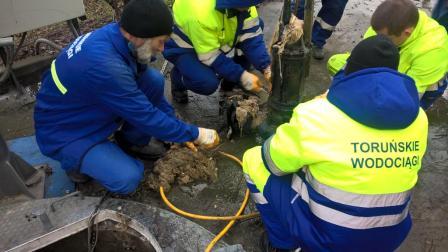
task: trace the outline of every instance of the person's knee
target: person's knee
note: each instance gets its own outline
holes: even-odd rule
[[[164,88],[165,80],[162,74],[154,69],[150,68],[143,73],[141,75],[137,81],[140,88],[145,94],[151,93],[155,93],[163,95],[164,91]]]
[[[210,95],[212,94],[218,89],[220,82],[217,78],[213,78],[215,79],[209,80],[209,81],[205,83],[203,91],[204,96],[205,95]]]
[[[140,169],[130,169],[125,172],[118,178],[114,181],[112,186],[108,189],[112,192],[120,194],[129,194],[135,191],[143,178],[143,172],[140,171]]]
[[[203,78],[191,81],[191,88],[188,88],[191,90],[196,93],[203,95],[210,95],[214,93],[218,88],[220,83],[220,80],[215,76],[210,76],[207,78]]]

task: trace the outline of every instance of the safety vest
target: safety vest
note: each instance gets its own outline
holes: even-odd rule
[[[426,149],[427,127],[427,117],[421,108],[416,120],[407,128],[399,130],[380,130],[368,127],[355,121],[329,102],[326,98],[319,98],[296,107],[289,124],[284,124],[277,129],[276,134],[265,142],[263,146],[263,157],[271,172],[277,175],[282,175],[297,172],[302,166],[307,166],[313,179],[327,186],[347,192],[359,194],[385,194],[405,192],[413,188],[416,183],[423,156]],[[267,178],[260,172],[259,178],[252,178],[261,192]],[[245,156],[245,160],[257,160],[253,165],[257,166],[264,165],[259,155],[252,158]],[[339,122],[331,125],[327,122]],[[268,170],[264,175],[269,175]]]
[[[173,11],[175,23],[175,28],[171,37],[177,45],[183,48],[194,48],[201,62],[207,65],[211,65],[221,52],[225,53],[229,53],[237,43],[262,34],[261,27],[255,31],[251,31],[250,28],[260,25],[256,7],[250,7],[248,17],[242,22],[241,27],[238,27],[238,21],[236,16],[232,17],[228,17],[228,10],[215,10],[216,0],[176,0],[173,6]],[[247,30],[251,32],[242,34],[241,30]]]
[[[263,205],[268,203],[263,193],[270,176],[280,176],[292,173],[291,187],[302,200],[306,202],[311,212],[321,220],[341,227],[358,230],[391,226],[400,224],[408,215],[411,190],[417,181],[419,171],[426,148],[427,132],[428,127],[426,115],[421,108],[415,121],[405,129],[391,130],[380,130],[368,127],[355,121],[324,98],[317,98],[295,108],[290,122],[277,128],[276,133],[261,146],[250,149],[244,154],[243,161],[244,173],[248,184],[253,184],[260,192],[251,194],[255,203]],[[381,214],[361,217],[342,211],[343,207],[329,207],[333,204],[340,204],[347,207],[345,211],[355,211],[379,208],[394,214]],[[332,202],[323,204],[320,200]],[[268,190],[277,190],[270,186]],[[298,174],[305,173],[304,177]]]
[[[437,82],[444,77],[448,70],[448,37],[445,29],[433,19],[429,18],[425,12],[419,10],[419,20],[410,37],[399,47],[400,53],[400,59],[398,71],[408,75],[414,79],[419,93],[423,93],[427,90],[437,89]],[[328,62],[327,67],[331,75],[336,74],[339,70],[343,68],[350,54],[338,54],[331,57]],[[377,35],[371,26],[364,35],[364,38]],[[433,87],[429,86],[436,85]]]

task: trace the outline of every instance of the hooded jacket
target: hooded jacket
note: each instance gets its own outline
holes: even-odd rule
[[[219,75],[228,80],[234,82],[238,82],[244,70],[241,66],[234,62],[231,58],[236,53],[238,56],[243,54],[256,69],[262,71],[269,66],[271,62],[263,39],[262,22],[258,15],[255,5],[261,3],[261,0],[252,0],[248,1],[234,0],[176,0],[173,7],[173,11],[175,22],[174,32],[165,47],[164,56],[169,60],[174,63],[177,56],[187,53],[196,53],[200,61],[204,64],[213,68]],[[247,12],[236,11],[235,8],[250,8]]]
[[[426,147],[428,124],[425,112],[419,108],[418,94],[413,80],[409,77],[387,68],[372,68],[363,70],[344,76],[342,71],[334,79],[327,96],[321,96],[297,106],[289,122],[278,127],[275,134],[262,145],[246,151],[243,157],[243,167],[247,184],[267,226],[284,230],[285,237],[272,237],[276,242],[293,240],[303,249],[309,251],[395,251],[409,233],[412,224],[409,212],[411,190],[417,182],[418,174]]]
[[[42,153],[57,160],[61,160],[61,150],[63,154],[63,168],[71,169],[78,165],[83,156],[91,147],[108,139],[124,122],[130,123],[143,133],[165,141],[180,142],[192,141],[198,137],[198,130],[196,126],[190,125],[176,119],[173,108],[167,104],[161,107],[157,107],[150,102],[148,98],[140,88],[138,83],[144,77],[148,66],[137,63],[128,46],[128,42],[121,33],[118,24],[112,23],[76,39],[73,43],[62,50],[53,63],[53,71],[47,71],[42,78],[42,85],[37,96],[34,117],[35,121],[36,139]]]

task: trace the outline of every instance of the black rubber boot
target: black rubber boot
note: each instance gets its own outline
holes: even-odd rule
[[[164,155],[167,150],[165,145],[161,142],[152,137],[151,141],[147,145],[143,146],[137,146],[130,143],[125,139],[122,132],[119,131],[114,134],[115,141],[117,144],[124,152],[133,157],[143,160],[153,161],[158,159]]]
[[[92,178],[87,175],[83,174],[76,170],[72,171],[66,172],[71,181],[75,183],[86,183],[90,181],[91,179]]]
[[[172,100],[178,103],[184,104],[188,103],[188,94],[187,90],[181,91],[177,91],[172,89],[171,92],[172,96]],[[173,86],[172,87],[173,89]]]
[[[263,232],[263,233],[260,238],[260,248],[262,252],[298,252],[302,250],[299,248],[290,250],[274,248],[271,244],[268,238],[268,236],[266,232]]]
[[[324,58],[324,52],[323,48],[319,48],[319,47],[313,45],[312,51],[314,59],[319,60],[323,60]]]
[[[237,83],[231,82],[223,79],[221,80],[220,89],[221,91],[226,92],[232,91],[237,85]]]
[[[186,89],[182,86],[181,81],[182,83],[182,78],[177,68],[173,68],[171,74],[170,73],[171,85],[171,91],[172,99],[174,102],[183,104],[188,103],[188,93]]]

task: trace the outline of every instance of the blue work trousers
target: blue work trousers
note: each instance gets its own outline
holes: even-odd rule
[[[312,41],[313,45],[319,48],[323,48],[325,44],[327,39],[331,36],[336,26],[341,19],[348,0],[322,0],[322,7],[319,11],[313,25],[312,34]],[[296,16],[301,19],[305,18],[304,17],[304,8],[305,0],[301,0]]]
[[[447,88],[448,84],[448,75],[441,83],[438,88],[437,90],[429,91],[427,91],[425,92],[420,100],[420,106],[425,110],[429,109],[436,100],[443,95],[443,94]]]

